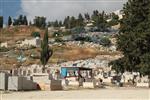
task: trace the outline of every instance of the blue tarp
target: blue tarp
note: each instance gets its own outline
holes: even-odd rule
[[[67,75],[67,68],[61,68],[61,75],[62,77],[66,77]]]
[[[67,75],[68,70],[72,70],[75,71],[79,70],[79,68],[73,67],[67,67],[69,68],[62,67],[61,70],[61,75],[62,77],[66,77]]]

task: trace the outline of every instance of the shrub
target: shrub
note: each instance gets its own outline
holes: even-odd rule
[[[85,31],[84,27],[76,27],[72,29],[71,32],[75,34],[85,33]]]
[[[9,51],[9,49],[5,47],[0,47],[0,52],[5,52]]]
[[[90,42],[92,41],[91,37],[88,36],[84,37],[80,36],[77,36],[73,38],[77,41],[81,41]]]
[[[55,37],[55,42],[63,42],[62,38],[58,37],[56,39]]]
[[[100,44],[104,46],[110,46],[111,42],[109,39],[110,38],[104,37],[103,36],[100,40]]]
[[[40,37],[40,33],[38,32],[32,32],[31,36],[34,37]]]
[[[73,33],[70,31],[64,31],[66,32],[62,32],[63,36],[70,35]]]

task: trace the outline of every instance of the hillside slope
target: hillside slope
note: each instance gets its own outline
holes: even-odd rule
[[[40,29],[36,27],[31,26],[27,26],[21,25],[23,26],[14,26],[5,28],[0,30],[0,42],[11,41],[11,40],[15,41],[20,39],[24,39],[25,38],[30,37],[32,32],[40,32],[43,36],[44,30]]]

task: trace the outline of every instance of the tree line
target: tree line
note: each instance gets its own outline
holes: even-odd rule
[[[83,15],[80,13],[77,18],[73,16],[68,16],[62,21],[60,20],[59,22],[58,20],[52,21],[48,21],[47,23],[46,18],[47,17],[40,16],[36,16],[33,20],[33,22],[27,20],[27,17],[23,15],[19,15],[19,17],[17,18],[12,18],[10,15],[8,18],[7,25],[9,26],[14,25],[12,26],[23,25],[32,25],[40,28],[44,28],[48,26],[49,27],[53,26],[54,27],[60,27],[64,26],[67,29],[71,29],[75,27],[83,27],[89,22],[93,23],[93,27],[97,27],[97,30],[104,31],[109,27],[114,25],[118,24],[119,20],[119,18],[116,14],[112,13],[111,14],[107,14],[103,11],[104,12],[99,12],[98,10],[94,10],[92,15],[90,15],[87,13],[83,14]],[[1,15],[0,20],[0,24],[2,28],[3,22],[4,24],[3,18]],[[108,19],[113,19],[109,22],[107,22]]]
[[[99,12],[98,10],[94,10],[92,15],[91,15],[87,13],[86,13],[83,15],[80,13],[77,18],[73,16],[67,16],[62,23],[62,21],[55,20],[57,21],[52,22],[48,22],[48,26],[58,27],[65,26],[66,29],[71,29],[77,27],[85,27],[87,23],[91,23],[94,25],[91,27],[97,27],[97,30],[100,31],[105,31],[110,27],[118,24],[119,22],[119,16],[114,13],[107,14],[103,11],[104,12]],[[106,20],[111,19],[109,22]]]

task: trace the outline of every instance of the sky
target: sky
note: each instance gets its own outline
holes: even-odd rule
[[[117,10],[122,9],[124,2],[125,4],[127,0],[0,0],[0,15],[4,16],[4,20],[7,21],[8,17],[8,16],[12,16],[14,18],[21,14],[26,15],[28,19],[28,20],[32,21],[35,16],[43,16],[47,17],[48,22],[49,21],[53,21],[57,19],[60,20],[64,19],[65,17],[69,15],[70,16],[78,16],[79,13],[87,13],[87,12],[91,14],[93,10],[97,10],[101,11],[112,12]]]

